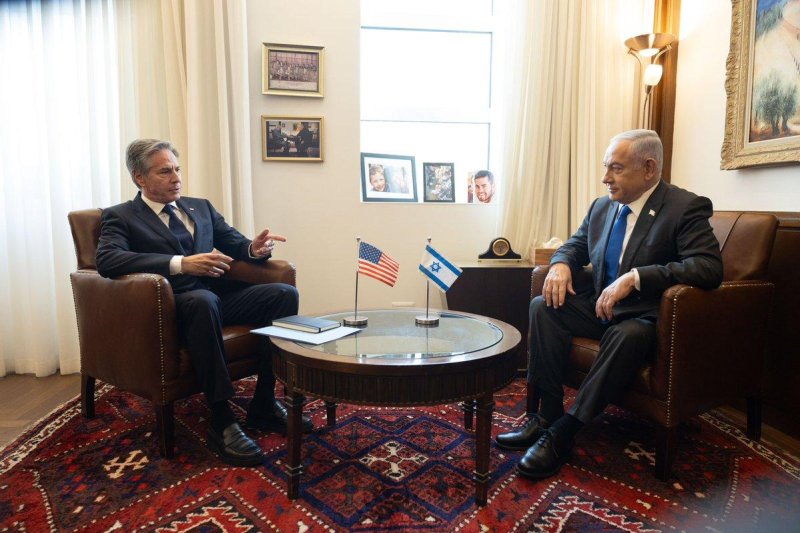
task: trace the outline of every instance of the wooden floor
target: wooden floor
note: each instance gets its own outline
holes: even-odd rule
[[[80,391],[80,373],[68,375],[54,375],[41,378],[37,378],[31,375],[10,375],[0,378],[0,448],[12,441],[38,420],[46,415],[59,405],[79,395]]]
[[[46,415],[59,405],[77,396],[80,391],[80,374],[72,374],[67,376],[56,375],[40,378],[29,375],[11,375],[0,378],[0,448],[12,441],[38,420]],[[764,424],[761,437],[766,441],[779,446],[796,457],[800,457],[800,441]],[[724,413],[738,422],[742,428],[745,424],[745,416],[734,408],[723,408]]]

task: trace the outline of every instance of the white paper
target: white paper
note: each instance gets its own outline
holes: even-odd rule
[[[270,326],[251,330],[251,333],[260,335],[271,336],[313,344],[320,344],[341,338],[356,332],[360,331],[360,328],[342,326],[320,333],[312,333],[274,326]]]

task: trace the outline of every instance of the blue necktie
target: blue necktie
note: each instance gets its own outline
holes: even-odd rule
[[[169,217],[169,228],[177,239],[184,251],[184,255],[189,255],[193,249],[193,238],[182,221],[178,217],[175,211],[175,206],[168,204],[164,207],[163,212],[167,213]]]
[[[625,234],[627,225],[627,217],[631,210],[628,205],[623,205],[615,222],[608,241],[604,261],[605,271],[603,287],[608,287],[617,277]]]

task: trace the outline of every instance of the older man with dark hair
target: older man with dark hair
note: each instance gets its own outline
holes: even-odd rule
[[[126,162],[131,178],[140,191],[133,200],[102,210],[101,233],[96,257],[98,272],[107,278],[137,272],[148,272],[165,276],[173,287],[180,337],[186,347],[198,380],[211,410],[209,443],[226,463],[241,466],[258,465],[264,460],[260,447],[242,431],[229,404],[234,392],[226,367],[222,331],[224,325],[245,324],[268,325],[276,318],[296,314],[298,309],[298,293],[294,286],[280,283],[243,286],[226,281],[225,276],[233,259],[256,262],[269,260],[276,242],[287,240],[265,229],[251,241],[229,225],[207,200],[181,196],[182,179],[177,150],[167,141],[144,139],[132,142],[127,149]],[[285,431],[287,413],[285,407],[274,399],[275,378],[271,369],[269,344],[265,337],[262,346],[262,356],[255,393],[248,409],[246,422],[251,427],[266,431]],[[304,429],[311,430],[311,421],[305,418]]]
[[[605,155],[603,181],[609,194],[595,200],[579,229],[552,257],[541,295],[533,299],[530,306],[530,350],[528,382],[535,384],[541,401],[538,410],[521,430],[496,436],[498,446],[509,449],[528,449],[518,465],[518,472],[525,477],[539,479],[557,474],[573,445],[573,439],[582,426],[590,421],[631,382],[636,372],[653,352],[656,340],[655,326],[661,294],[670,286],[683,283],[707,289],[716,288],[721,283],[723,271],[719,245],[708,221],[714,211],[710,200],[661,181],[663,150],[657,133],[647,130],[632,130],[613,137]],[[600,339],[600,351],[566,414],[563,405],[563,369],[573,336]],[[585,287],[573,287],[573,274],[587,265],[592,265],[593,284]]]

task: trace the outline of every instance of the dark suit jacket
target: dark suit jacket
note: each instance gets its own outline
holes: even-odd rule
[[[169,279],[175,291],[179,292],[196,288],[198,278],[188,275],[169,276],[169,262],[174,255],[184,255],[182,248],[170,230],[142,199],[140,192],[133,200],[104,209],[101,218],[101,232],[96,257],[98,272],[105,277],[113,277],[136,272],[143,272],[159,274]],[[211,252],[214,248],[235,259],[257,262],[265,259],[253,259],[248,255],[251,241],[227,224],[224,219],[207,200],[183,197],[176,203],[193,221],[195,226],[193,254]],[[204,283],[208,283],[212,278],[204,278]]]
[[[719,244],[709,223],[714,207],[709,199],[661,181],[650,196],[637,220],[621,261],[619,276],[636,267],[639,273],[641,291],[634,291],[614,308],[615,318],[619,320],[636,316],[656,317],[661,294],[669,287],[676,284],[686,284],[706,289],[716,288],[722,282],[723,270]],[[604,260],[607,243],[619,204],[605,196],[594,201],[579,229],[551,258],[551,264],[561,262],[568,264],[573,271],[573,279],[579,269],[591,263],[593,284],[592,299],[596,299],[603,290]]]

